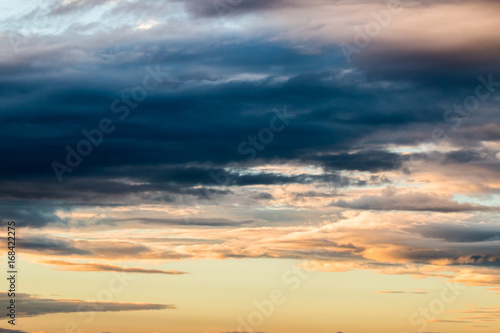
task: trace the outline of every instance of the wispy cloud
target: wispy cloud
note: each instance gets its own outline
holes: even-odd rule
[[[429,292],[423,291],[377,291],[374,293],[381,294],[426,294]]]
[[[396,193],[396,189],[392,187],[387,187],[380,196],[372,196],[374,195],[363,196],[358,199],[351,201],[340,200],[332,204],[339,207],[366,210],[385,210],[428,211],[445,212],[480,211],[496,210],[500,210],[498,207],[491,207],[475,204],[461,203],[451,200],[450,196],[444,195],[439,195],[428,193],[416,192]]]
[[[175,309],[175,306],[171,305],[143,303],[130,303],[108,302],[89,302],[81,300],[71,299],[51,299],[23,293],[16,293],[16,302],[19,302],[18,314],[26,317],[38,316],[46,314],[61,313],[86,312],[113,312],[128,311],[151,310],[156,310]],[[9,298],[7,293],[0,293],[0,301],[5,302],[9,302]]]
[[[107,264],[91,263],[82,263],[70,262],[59,260],[48,260],[44,261],[41,261],[41,263],[50,265],[54,265],[59,266],[59,270],[70,271],[107,271],[116,272],[133,273],[150,274],[154,274],[177,275],[188,274],[187,272],[171,270],[169,271],[153,269],[148,269],[136,267],[122,267],[114,265]]]

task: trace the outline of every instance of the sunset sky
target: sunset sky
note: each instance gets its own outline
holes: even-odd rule
[[[0,263],[7,272],[6,221],[16,221],[18,278],[16,326],[0,321],[0,333],[244,333],[403,333],[426,332],[459,333],[498,333],[500,329],[500,1],[488,0],[338,0],[24,0],[20,3],[0,0],[0,197],[0,212],[5,253]],[[2,309],[9,304],[7,280],[0,294]]]

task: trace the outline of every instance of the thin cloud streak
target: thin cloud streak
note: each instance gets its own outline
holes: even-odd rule
[[[122,267],[114,265],[107,264],[89,263],[82,263],[70,262],[59,260],[48,260],[39,262],[48,265],[55,265],[60,268],[57,270],[70,271],[92,272],[105,271],[129,273],[153,274],[176,275],[190,274],[186,272],[171,270],[169,271],[153,269],[149,269],[134,267]]]

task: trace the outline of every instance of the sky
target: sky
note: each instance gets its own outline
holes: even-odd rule
[[[0,333],[329,333],[498,332],[500,328],[500,43],[500,2],[492,0],[307,0],[27,0],[16,4],[0,0],[0,172],[0,219],[7,248],[7,221],[16,222],[16,325],[11,325],[6,315],[0,324]],[[8,280],[4,280],[0,298],[3,305],[9,305]],[[7,249],[0,262],[7,274]]]

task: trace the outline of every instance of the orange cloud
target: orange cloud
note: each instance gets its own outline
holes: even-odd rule
[[[114,265],[107,264],[87,263],[80,263],[70,262],[59,260],[48,260],[46,261],[41,261],[41,263],[59,266],[59,270],[72,271],[107,271],[118,272],[133,273],[154,274],[177,275],[188,274],[187,272],[171,270],[170,271],[151,269],[140,268],[134,267],[122,267]]]

